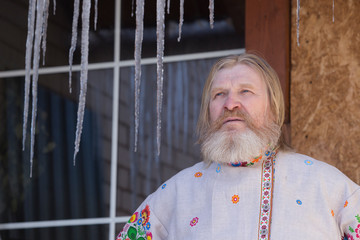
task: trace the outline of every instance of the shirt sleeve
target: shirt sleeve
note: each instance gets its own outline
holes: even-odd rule
[[[162,239],[166,239],[167,235],[168,235],[166,230],[150,207],[145,201],[135,212],[131,217],[117,237],[116,240],[145,240],[157,239],[161,240]]]
[[[345,200],[343,209],[342,210],[339,215],[339,222],[341,229],[343,233],[344,239],[353,240],[360,239],[360,189],[357,189],[349,198]]]

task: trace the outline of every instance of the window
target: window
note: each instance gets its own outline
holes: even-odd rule
[[[166,14],[166,26],[161,155],[156,155],[156,45],[155,12],[156,1],[150,0],[145,2],[145,30],[144,34],[138,142],[138,151],[134,153],[134,63],[133,58],[134,46],[135,18],[131,17],[131,1],[98,1],[99,14],[96,32],[91,26],[87,99],[80,150],[74,167],[73,156],[79,91],[80,45],[78,45],[74,57],[72,93],[68,90],[68,53],[70,45],[73,1],[57,1],[55,17],[50,11],[49,19],[46,64],[39,69],[38,108],[33,173],[33,178],[29,177],[30,116],[28,120],[26,147],[22,152],[22,131],[23,117],[25,44],[27,31],[27,18],[28,0],[5,0],[2,4],[0,15],[3,32],[0,37],[0,123],[2,127],[0,131],[0,240],[15,239],[113,239],[139,204],[163,182],[181,170],[201,160],[196,144],[195,129],[201,96],[202,87],[211,66],[218,57],[244,51],[244,33],[239,26],[244,23],[242,11],[233,14],[233,9],[244,9],[243,1],[237,1],[237,8],[228,1],[215,4],[215,27],[211,31],[208,22],[208,1],[185,2],[185,11],[181,42],[177,43],[179,10],[178,2],[171,2],[170,14]]]

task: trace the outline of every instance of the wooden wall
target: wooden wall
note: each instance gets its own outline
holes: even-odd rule
[[[356,182],[360,184],[360,53],[360,0],[335,0],[334,15],[335,20],[333,23],[333,0],[323,1],[301,0],[299,38],[300,46],[297,46],[296,21],[297,0],[292,0],[291,13],[291,85],[290,89],[291,117],[291,133],[292,145],[298,152],[306,154],[335,166]]]

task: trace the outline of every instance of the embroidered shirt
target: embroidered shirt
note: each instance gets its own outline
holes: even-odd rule
[[[304,240],[321,239],[334,240],[347,239],[351,240],[360,239],[360,187],[335,168],[325,163],[300,154],[279,152],[275,159],[264,157],[256,164],[246,167],[235,167],[213,163],[209,166],[204,163],[199,163],[180,172],[165,183],[155,192],[148,197],[135,212],[116,239],[124,239],[225,239],[229,238],[244,239],[281,239]]]

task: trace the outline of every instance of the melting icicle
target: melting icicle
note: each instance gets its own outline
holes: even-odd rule
[[[137,149],[138,136],[139,120],[139,112],[140,108],[139,97],[141,81],[141,53],[142,49],[143,33],[143,28],[144,6],[144,0],[136,0],[136,21],[135,44],[135,49],[134,53],[135,63],[135,79],[134,77],[135,84],[135,139],[134,150],[136,153]]]
[[[94,17],[94,29],[96,32],[97,27],[98,13],[98,0],[95,0],[94,5],[94,12],[95,10]]]
[[[333,24],[335,20],[334,15],[334,10],[335,6],[334,8],[335,2],[335,0],[333,0],[332,11],[333,14],[332,17]]]
[[[157,142],[157,155],[160,155],[161,135],[161,115],[162,107],[163,87],[163,68],[164,46],[164,33],[165,27],[164,23],[165,17],[165,0],[157,0],[157,56],[157,132],[156,136]]]
[[[42,46],[43,56],[43,60],[42,64],[45,65],[45,57],[46,51],[47,33],[47,27],[49,12],[49,4],[50,4],[49,0],[45,0],[44,12],[44,16],[42,31]]]
[[[211,29],[213,29],[214,25],[214,0],[209,0],[209,20]]]
[[[72,31],[71,46],[69,52],[69,68],[70,66],[69,75],[69,91],[71,94],[72,90],[72,73],[73,55],[76,48],[77,36],[78,21],[79,17],[80,0],[75,0],[74,3],[73,19],[72,26]]]
[[[32,107],[31,130],[31,137],[30,160],[30,177],[32,177],[33,159],[34,154],[35,134],[35,130],[37,110],[37,96],[38,76],[38,72],[40,56],[40,49],[42,34],[42,27],[43,27],[45,0],[37,0],[37,13],[36,20],[35,39],[34,45],[33,68],[33,72],[34,70],[32,81]]]
[[[88,63],[89,41],[89,29],[90,21],[89,21],[91,5],[91,0],[83,0],[82,13],[82,23],[81,46],[81,62],[80,89],[79,104],[78,108],[77,117],[77,126],[75,144],[74,158],[73,160],[75,165],[76,154],[78,153],[79,149],[80,142],[82,130],[86,100],[87,85],[88,77]]]
[[[56,11],[56,0],[53,0],[53,15],[55,15]]]
[[[297,16],[297,46],[301,45],[300,44],[299,39],[299,34],[300,18],[300,0],[297,0],[297,12],[296,10]]]
[[[170,0],[168,0],[167,3],[167,14],[170,14]]]
[[[134,0],[132,0],[132,6],[131,13],[131,17],[135,16],[134,15]]]
[[[179,35],[177,40],[179,43],[181,39],[182,29],[184,18],[184,0],[180,0],[180,11],[179,26]]]
[[[31,73],[30,75],[31,67],[31,62],[33,46],[34,37],[35,25],[35,18],[36,0],[30,0],[29,4],[28,19],[28,30],[26,44],[25,66],[26,71],[25,76],[25,81],[24,100],[24,104],[23,125],[23,137],[22,148],[23,152],[25,150],[26,132],[27,128],[27,124],[29,105],[29,98],[31,78]]]

